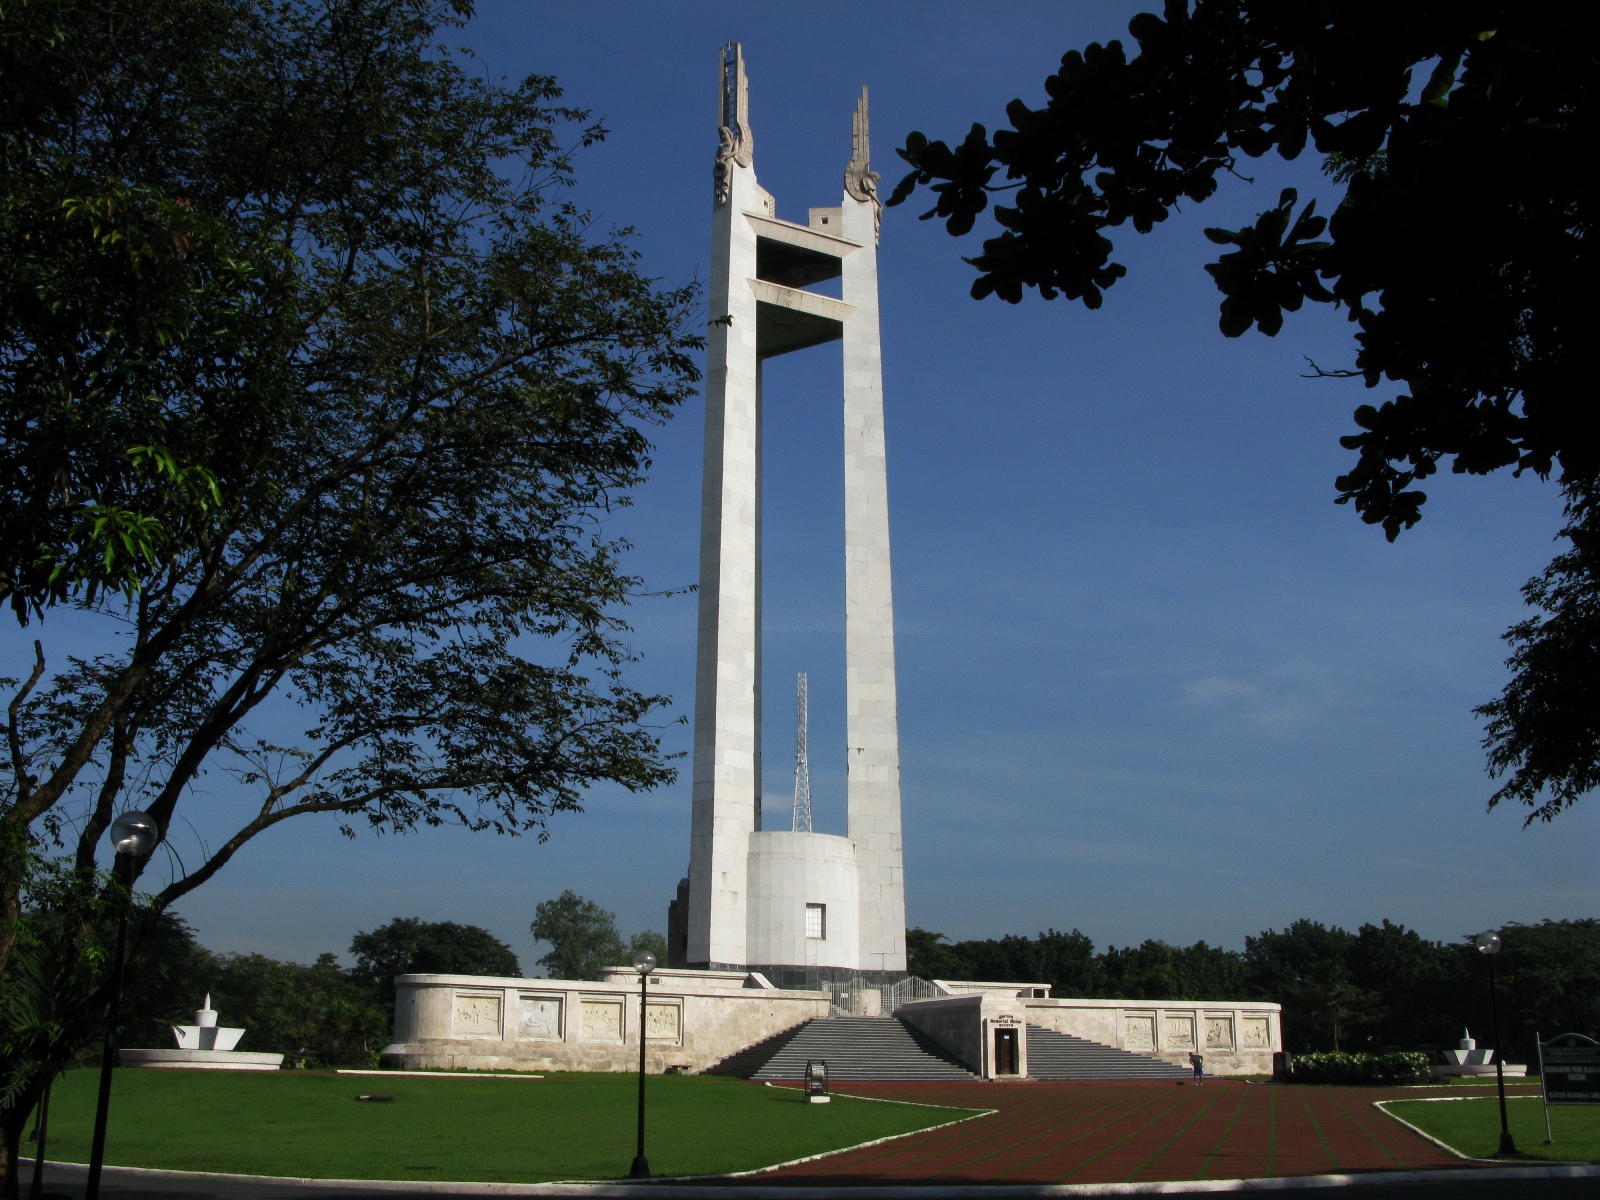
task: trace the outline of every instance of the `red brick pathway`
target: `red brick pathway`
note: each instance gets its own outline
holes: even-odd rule
[[[1162,1083],[852,1084],[840,1088],[845,1093],[999,1111],[966,1123],[800,1165],[764,1176],[763,1181],[854,1183],[1082,1183],[1260,1177],[1460,1167],[1466,1165],[1372,1108],[1372,1101],[1409,1094],[1389,1089],[1263,1085],[1216,1081],[1199,1088]]]

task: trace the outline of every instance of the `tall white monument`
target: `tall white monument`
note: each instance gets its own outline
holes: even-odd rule
[[[690,872],[669,920],[672,959],[694,967],[751,967],[794,979],[796,968],[901,976],[906,965],[896,689],[876,262],[881,207],[870,163],[866,88],[855,107],[852,150],[839,207],[811,208],[805,226],[777,218],[774,198],[757,183],[742,49],[735,42],[720,52],[719,145],[715,168],[703,491]],[[845,512],[848,836],[763,828],[761,809],[761,656],[762,370],[767,359],[832,342],[842,342]],[[839,277],[841,300],[806,290],[809,285]]]

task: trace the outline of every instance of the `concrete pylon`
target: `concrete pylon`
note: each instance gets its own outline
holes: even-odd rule
[[[864,86],[855,114],[852,158],[846,170],[842,211],[844,236],[863,247],[842,260],[842,298],[855,309],[845,320],[843,339],[846,643],[849,837],[855,842],[859,879],[860,970],[904,972],[906,964],[904,890],[896,676],[876,252],[881,208],[877,195],[878,174],[870,169],[867,90]]]
[[[715,168],[703,490],[690,866],[681,945],[672,945],[670,961],[698,967],[803,966],[808,962],[902,974],[905,962],[897,719],[876,263],[879,204],[868,155],[866,89],[856,111],[854,144],[840,208],[811,208],[806,226],[777,219],[775,201],[756,181],[742,50],[732,43],[719,54],[719,147]],[[846,630],[849,840],[808,833],[761,834],[761,365],[766,359],[833,341],[844,343]],[[757,954],[776,953],[775,929],[851,930],[852,946],[827,946],[823,958],[806,958],[809,946],[785,954],[783,962],[752,961],[751,936]],[[753,852],[763,864],[790,863],[759,874],[783,893],[751,899]],[[805,290],[808,284],[841,277],[842,300]],[[837,872],[853,856],[857,871],[847,887]],[[825,919],[805,911],[832,903],[836,911]]]

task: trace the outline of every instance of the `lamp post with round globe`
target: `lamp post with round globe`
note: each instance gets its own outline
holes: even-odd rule
[[[646,1064],[646,987],[649,974],[657,965],[657,958],[647,950],[641,950],[633,956],[632,964],[639,974],[641,983],[639,1029],[639,1068],[637,1142],[636,1154],[630,1170],[630,1178],[648,1178],[651,1174],[645,1154],[645,1086]]]
[[[1516,1149],[1509,1129],[1503,1071],[1503,1048],[1498,1021],[1495,975],[1494,970],[1495,957],[1503,946],[1498,933],[1488,931],[1476,935],[1475,946],[1486,958],[1488,963],[1492,1026],[1494,1038],[1494,1051],[1500,1111],[1501,1130],[1498,1154],[1515,1154]]]
[[[154,819],[144,812],[133,810],[122,814],[111,824],[110,837],[116,852],[112,875],[127,891],[121,897],[115,950],[111,966],[106,1019],[107,1023],[89,1165],[84,1200],[98,1200],[105,1146],[123,979],[127,929],[135,864],[150,855],[161,840],[161,832]]]

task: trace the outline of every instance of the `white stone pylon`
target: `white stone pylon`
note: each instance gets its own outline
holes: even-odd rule
[[[759,692],[760,429],[756,297],[745,281],[756,277],[756,236],[743,213],[760,207],[752,161],[743,57],[736,45],[720,53],[719,136],[713,229],[703,482],[687,959],[690,963],[740,965],[745,961],[748,838],[756,826]]]
[[[876,253],[881,206],[876,193],[878,175],[870,169],[867,90],[864,86],[855,114],[852,158],[846,170],[842,214],[844,236],[863,247],[842,260],[842,299],[855,309],[844,321],[843,342],[847,735],[847,791],[849,835],[855,844],[860,881],[860,970],[902,972],[906,966],[903,862],[895,655]]]
[[[856,110],[853,147],[841,209],[812,209],[808,226],[777,220],[774,201],[756,182],[742,52],[732,43],[719,56],[719,147],[715,167],[703,485],[691,844],[684,963],[695,967],[793,965],[750,962],[748,955],[752,837],[761,827],[761,396],[763,359],[842,340],[844,361],[846,640],[849,847],[824,845],[841,840],[805,831],[794,836],[820,840],[783,852],[798,862],[838,863],[841,851],[857,862],[860,925],[849,946],[828,946],[828,962],[874,971],[905,971],[899,764],[876,257],[880,205],[869,160],[865,88]],[[855,930],[856,887],[834,894],[830,928]],[[840,277],[842,300],[806,290],[807,284]]]

